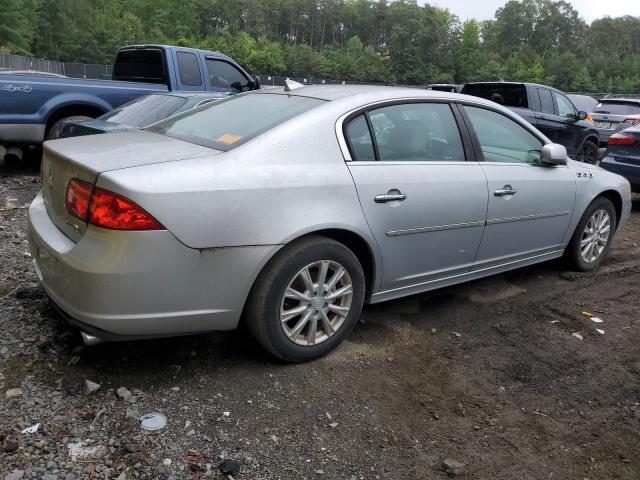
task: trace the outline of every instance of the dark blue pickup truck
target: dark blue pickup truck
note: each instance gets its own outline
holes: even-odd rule
[[[0,75],[0,143],[7,151],[5,157],[21,158],[25,147],[38,146],[47,139],[58,123],[69,120],[85,120],[96,117],[138,97],[150,93],[172,91],[206,91],[239,92],[261,88],[259,78],[252,76],[233,60],[219,52],[212,52],[182,47],[159,45],[135,45],[122,48],[117,54],[113,69],[112,80],[90,80],[52,77],[30,74],[15,74]]]

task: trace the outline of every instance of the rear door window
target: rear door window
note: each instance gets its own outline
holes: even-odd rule
[[[527,163],[534,164],[539,162],[543,145],[542,141],[521,125],[506,116],[491,110],[476,107],[466,106],[464,108],[472,124],[478,139],[485,161],[503,163]]]
[[[210,86],[215,88],[230,89],[234,90],[238,92],[246,91],[250,89],[250,80],[239,70],[234,66],[227,62],[222,60],[207,59],[207,67],[210,84]]]
[[[450,106],[445,103],[410,103],[408,104],[394,105],[373,110],[368,113],[374,132],[379,157],[380,161],[464,161],[465,157],[461,138],[456,121]]]
[[[270,94],[247,94],[234,96],[175,115],[148,128],[149,131],[223,151],[227,151],[315,107],[326,102],[324,100],[292,95]]]
[[[176,55],[180,79],[182,84],[188,86],[202,86],[202,80],[198,60],[195,54],[187,52],[177,52]]]
[[[375,160],[375,153],[373,144],[365,114],[361,114],[350,121],[346,128],[346,135],[350,150],[353,160],[360,161],[371,161]]]
[[[554,101],[550,90],[542,88],[537,89],[539,95],[541,107],[540,110],[543,113],[554,115],[555,111]]]

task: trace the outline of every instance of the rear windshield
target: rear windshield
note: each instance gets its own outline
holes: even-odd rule
[[[134,50],[123,50],[118,53],[114,65],[112,79],[115,80],[166,84],[165,72],[162,52],[158,49],[139,49]]]
[[[170,95],[148,95],[139,98],[103,115],[98,119],[102,120],[140,128],[150,125],[166,118],[178,111],[187,101],[187,98]]]
[[[524,85],[519,85],[481,84],[471,84],[464,87],[461,93],[487,99],[504,106],[526,108],[528,107],[526,89]]]
[[[603,101],[597,105],[593,113],[597,113],[617,115],[632,115],[640,113],[640,103],[631,102],[627,103],[621,102],[611,102]]]
[[[325,102],[323,100],[298,96],[275,94],[249,94],[231,97],[175,116],[150,127],[148,130],[182,140],[220,150],[227,151],[296,116]]]

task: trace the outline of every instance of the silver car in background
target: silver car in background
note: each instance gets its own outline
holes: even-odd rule
[[[241,320],[270,353],[287,361],[305,361],[323,355],[340,343],[357,323],[364,302],[375,303],[431,290],[567,255],[578,270],[592,270],[604,259],[616,231],[626,223],[631,208],[629,184],[624,178],[591,165],[568,160],[564,147],[554,144],[512,111],[480,98],[434,91],[385,87],[337,86],[289,86],[241,94],[179,115],[141,131],[58,140],[44,144],[43,189],[29,208],[29,229],[33,264],[43,288],[68,319],[83,330],[88,341],[170,336],[236,328]]]
[[[640,124],[640,98],[634,98],[616,97],[610,98],[608,97],[601,100],[596,106],[592,113],[593,122],[599,130],[600,143],[605,146],[610,136],[632,126]]]

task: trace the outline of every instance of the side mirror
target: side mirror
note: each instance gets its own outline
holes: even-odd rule
[[[259,76],[258,75],[254,75],[253,78],[253,87],[256,91],[257,90],[261,88],[261,80]]]
[[[546,144],[542,148],[540,156],[540,160],[543,164],[550,165],[566,165],[567,161],[567,152],[566,148],[562,145],[558,144]]]
[[[577,119],[579,120],[583,120],[587,119],[588,113],[584,111],[579,111],[577,115]]]

